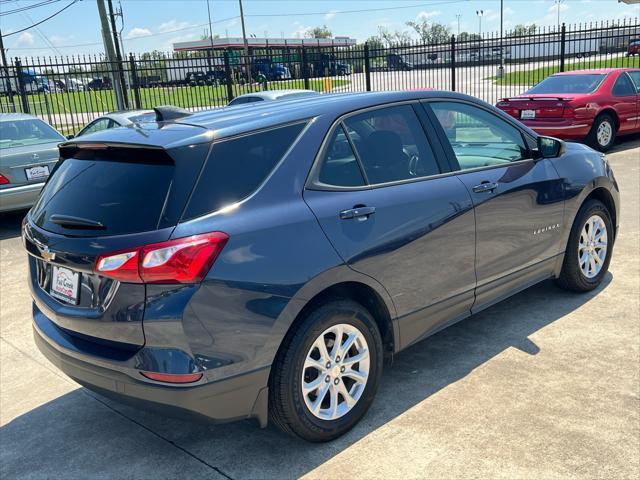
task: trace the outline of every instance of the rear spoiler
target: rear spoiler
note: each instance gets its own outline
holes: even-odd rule
[[[156,115],[156,121],[160,122],[182,118],[191,115],[192,113],[185,109],[169,105],[154,107],[153,109]]]
[[[546,100],[563,101],[567,101],[571,100],[570,98],[550,96],[548,97],[527,97],[521,96],[519,97],[513,97],[503,98],[499,100],[500,102],[511,101],[539,101]]]

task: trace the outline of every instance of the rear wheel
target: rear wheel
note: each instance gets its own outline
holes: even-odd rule
[[[580,292],[584,292],[592,290],[599,286],[607,272],[611,258],[614,234],[610,213],[604,204],[596,200],[589,200],[581,208],[577,216],[571,231],[560,276],[557,280],[557,284],[564,289]]]
[[[361,305],[350,300],[336,300],[321,305],[308,314],[285,343],[273,366],[270,388],[270,418],[281,430],[313,442],[329,441],[343,435],[359,421],[369,408],[377,390],[382,370],[382,346],[381,337],[376,324],[370,313]]]
[[[615,141],[616,131],[616,124],[612,116],[608,114],[600,114],[595,120],[591,130],[587,138],[589,145],[598,150],[604,152],[608,151],[613,145]]]

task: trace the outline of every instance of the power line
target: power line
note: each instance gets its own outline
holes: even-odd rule
[[[39,3],[30,5],[23,6],[7,11],[0,12],[0,16],[4,16],[25,11],[43,6],[49,5],[60,1],[62,0],[46,0]],[[17,1],[16,4],[17,6]]]
[[[362,13],[393,10],[417,8],[431,6],[459,3],[469,1],[467,0],[447,0],[443,1],[425,3],[409,5],[389,7],[371,8],[364,9],[348,10],[317,12],[280,13],[262,14],[245,14],[245,17],[280,17],[303,16],[315,16],[331,14],[339,14]]]
[[[72,2],[56,12],[48,17],[40,21],[22,29],[3,35],[3,37],[8,37],[17,34],[35,27],[53,18],[61,13],[76,3],[82,0],[73,0]]]

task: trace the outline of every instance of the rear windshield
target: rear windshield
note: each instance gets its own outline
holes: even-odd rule
[[[66,235],[81,236],[95,236],[118,235],[149,231],[175,225],[183,211],[211,144],[205,143],[167,150],[135,148],[128,148],[101,150],[79,149],[56,166],[31,214],[35,223],[46,230]],[[71,225],[59,220],[60,216],[77,218],[102,224],[102,228],[85,228],[81,225]],[[52,215],[58,218],[52,222]]]
[[[262,183],[289,149],[303,129],[305,124],[301,123],[277,128],[219,142],[214,145],[186,211],[184,219],[189,219],[215,211],[241,200],[253,193]]]
[[[604,74],[570,74],[568,75],[557,75],[548,77],[535,86],[529,89],[527,93],[534,94],[563,94],[561,93],[573,94],[590,93],[595,91],[601,83],[606,75]]]
[[[0,147],[7,148],[22,146],[35,145],[45,143],[65,141],[64,137],[51,127],[42,121],[37,119],[26,119],[24,120],[12,120],[0,122]]]
[[[153,230],[157,228],[163,206],[173,175],[174,166],[170,164],[132,163],[113,161],[102,159],[87,160],[71,158],[61,164],[48,184],[33,213],[36,224],[48,230],[64,233],[73,233],[70,229],[51,222],[50,217],[54,214],[76,217],[102,223],[105,229],[95,230],[97,234],[107,234],[114,235]]]

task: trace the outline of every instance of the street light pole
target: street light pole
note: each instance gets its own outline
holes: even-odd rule
[[[481,38],[482,36],[482,25],[481,23],[482,19],[483,14],[484,16],[484,11],[482,10],[477,10],[476,13],[479,19],[479,34]]]
[[[10,110],[11,112],[15,112],[15,105],[13,97],[13,90],[9,74],[9,70],[4,46],[2,38],[2,33],[0,28],[0,49],[2,61],[3,72],[5,76],[6,86],[6,91],[9,98]],[[16,84],[18,80],[16,77]]]
[[[460,17],[463,15],[459,13],[457,15],[456,13],[457,23],[457,34],[459,37],[460,33]]]
[[[246,34],[245,23],[242,0],[239,0],[239,5],[242,31],[244,47],[244,52],[247,71],[247,76],[248,82],[250,85],[252,80],[251,77],[250,64],[249,60],[248,43]]]

